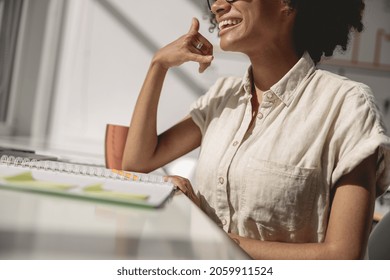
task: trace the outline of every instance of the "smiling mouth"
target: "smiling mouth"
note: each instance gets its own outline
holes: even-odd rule
[[[242,19],[231,19],[227,20],[224,20],[220,22],[218,26],[220,30],[226,29],[227,28],[232,27],[242,22]]]

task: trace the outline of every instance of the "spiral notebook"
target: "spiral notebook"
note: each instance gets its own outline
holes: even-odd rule
[[[142,173],[128,172],[100,167],[69,163],[54,161],[40,161],[28,158],[18,157],[3,155],[0,159],[0,188],[4,188],[17,191],[21,191],[36,192],[67,197],[100,201],[157,208],[162,206],[165,201],[170,197],[174,190],[173,184],[164,181],[163,176]]]

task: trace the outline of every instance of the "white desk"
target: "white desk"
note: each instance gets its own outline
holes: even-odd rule
[[[173,196],[162,209],[148,209],[58,197],[49,195],[11,191],[0,189],[0,259],[247,259],[247,255],[219,228],[185,196],[181,194]]]
[[[165,203],[161,209],[148,209],[82,200],[72,199],[49,195],[6,190],[0,188],[0,259],[248,259],[247,255],[213,222],[184,195],[176,195]],[[58,151],[38,141],[33,143],[23,138],[19,139],[1,137],[0,146],[35,150],[40,153],[58,155]],[[103,163],[103,159],[93,154],[86,162]],[[65,150],[61,150],[62,156],[68,154]]]

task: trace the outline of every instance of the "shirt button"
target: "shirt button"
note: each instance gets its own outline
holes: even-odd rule
[[[223,226],[225,226],[227,224],[227,220],[226,219],[222,219],[221,221]]]
[[[268,99],[272,99],[273,95],[270,91],[269,93],[266,94],[266,98]]]
[[[233,143],[233,146],[237,146],[239,143],[240,142],[236,141]]]
[[[224,178],[223,177],[219,177],[219,183],[222,184],[224,183]]]
[[[262,118],[263,120],[263,115],[260,111],[257,115],[257,118],[261,120]]]

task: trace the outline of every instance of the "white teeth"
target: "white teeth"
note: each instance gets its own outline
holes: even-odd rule
[[[230,20],[225,20],[220,22],[219,25],[219,29],[222,29],[228,26],[229,25],[235,25],[241,22],[241,20],[237,19],[228,19]]]

